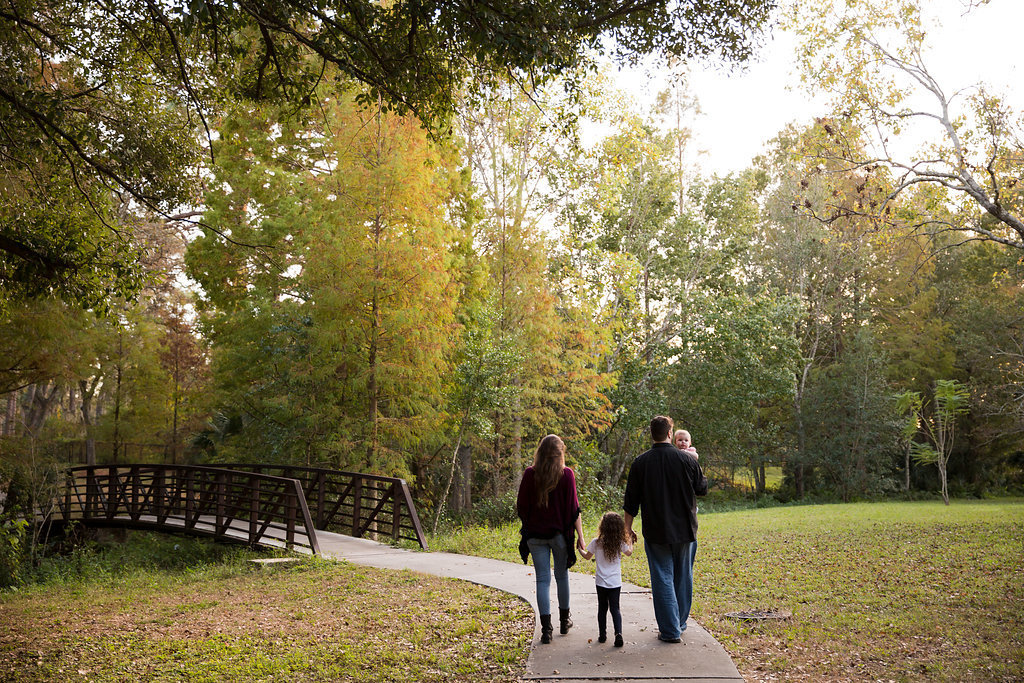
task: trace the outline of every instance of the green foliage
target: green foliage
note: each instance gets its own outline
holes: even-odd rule
[[[460,516],[455,514],[452,521],[457,524],[462,523],[462,519],[473,525],[481,525],[489,527],[499,527],[507,524],[519,522],[516,511],[516,491],[509,490],[498,496],[490,496],[482,495],[475,501],[471,512]]]
[[[550,257],[557,245],[546,233],[540,220],[547,201],[538,189],[555,164],[557,151],[565,144],[562,125],[553,129],[531,98],[547,94],[539,89],[525,94],[511,82],[496,88],[491,100],[472,103],[460,121],[467,144],[467,156],[480,190],[481,213],[477,233],[479,269],[488,276],[478,291],[467,292],[468,304],[479,299],[494,311],[490,344],[521,360],[496,377],[496,386],[513,399],[492,405],[488,420],[494,431],[493,438],[470,434],[476,468],[493,492],[509,488],[529,462],[529,451],[547,433],[557,433],[571,442],[606,424],[608,404],[603,392],[611,380],[594,351],[604,348],[607,336],[591,316],[588,297],[576,295],[577,273]],[[574,116],[559,101],[560,124],[570,122]],[[558,170],[567,170],[566,163],[558,161]],[[569,137],[577,132],[567,123]]]
[[[772,406],[788,405],[792,396],[797,350],[792,330],[798,309],[792,299],[777,299],[766,293],[753,296],[737,294],[692,299],[694,312],[683,338],[685,346],[674,367],[670,408],[679,428],[688,428],[698,443],[706,444],[706,448],[698,447],[704,468],[755,467],[779,456],[778,422],[768,416]]]
[[[919,442],[911,442],[911,455],[917,463],[925,465],[933,465],[937,463],[939,459],[939,454],[931,444]]]
[[[111,10],[88,3],[25,5],[0,19],[11,58],[0,67],[4,129],[0,245],[0,351],[5,455],[54,463],[79,451],[60,444],[85,438],[87,457],[278,461],[398,474],[409,478],[423,512],[497,523],[512,517],[507,500],[539,437],[554,431],[567,441],[587,510],[614,507],[630,460],[647,447],[649,418],[665,412],[692,432],[708,474],[724,488],[741,487],[736,473],[753,473],[750,505],[764,504],[770,467],[784,468],[783,500],[855,499],[888,493],[902,461],[904,495],[935,487],[978,495],[1024,487],[1020,311],[1024,302],[1020,256],[996,244],[958,244],[964,227],[1005,235],[996,218],[980,218],[936,188],[904,186],[883,163],[848,167],[871,148],[857,117],[894,83],[864,81],[874,68],[861,26],[888,25],[906,3],[847,2],[841,28],[819,7],[807,7],[805,59],[845,53],[859,59],[814,72],[831,87],[851,86],[850,115],[787,127],[753,169],[723,178],[696,178],[683,166],[682,112],[695,105],[683,79],[653,113],[641,113],[586,68],[585,42],[614,34],[630,53],[700,54],[717,46],[740,57],[769,3],[718,3],[710,24],[680,8],[623,8],[610,16],[543,2],[509,11],[360,1],[309,22],[311,10],[286,1],[270,16],[215,1],[163,8],[132,0]],[[935,400],[913,401],[945,377],[965,382],[972,409],[956,418],[959,439],[928,437],[939,472],[909,457],[940,411]],[[173,275],[173,242],[160,215],[198,202],[205,213],[186,255],[188,275],[197,283],[197,326]],[[993,120],[993,183],[1008,208],[1020,205],[1002,120]],[[609,126],[610,134],[590,145],[579,117]],[[184,171],[196,164],[205,125],[211,156],[200,175]],[[909,41],[918,40],[915,8],[905,7]],[[861,43],[829,46],[819,28]],[[469,92],[452,122],[454,85]],[[992,112],[999,102],[985,96],[971,116]],[[528,92],[516,84],[520,69],[532,69]],[[96,20],[83,27],[69,18],[83,10]],[[911,405],[892,405],[899,391]],[[153,444],[143,455],[131,442]]]
[[[621,509],[623,501],[624,487],[613,481],[609,481],[606,474],[609,469],[610,456],[598,449],[594,443],[574,443],[569,447],[573,457],[571,465],[576,475],[577,487],[583,519],[588,520],[600,519],[604,512]]]
[[[0,212],[0,277],[5,295],[23,297],[52,291],[85,306],[99,306],[111,293],[129,297],[138,292],[141,269],[120,237],[126,226],[112,215],[121,209],[169,213],[195,198],[201,174],[194,172],[203,151],[201,141],[212,142],[215,122],[237,102],[270,101],[292,111],[311,108],[325,79],[335,84],[362,83],[358,103],[415,115],[440,138],[448,131],[457,96],[469,81],[486,84],[509,72],[539,80],[580,67],[609,42],[618,57],[635,61],[648,52],[680,56],[719,54],[730,60],[747,59],[774,3],[769,0],[722,0],[714,9],[695,12],[688,6],[623,7],[610,1],[578,7],[553,2],[453,5],[412,2],[381,4],[369,0],[326,6],[283,1],[268,9],[245,8],[230,0],[211,0],[167,5],[131,0],[114,7],[100,1],[60,0],[42,5],[26,0],[15,0],[1,18],[0,119],[3,123],[2,162],[5,184]],[[123,194],[120,207],[109,201],[111,192]],[[76,207],[63,203],[77,193]]]
[[[4,189],[0,198],[0,317],[10,313],[12,303],[57,298],[85,309],[107,311],[112,299],[135,296],[144,285],[146,273],[138,265],[144,251],[143,246],[133,238],[131,226],[121,225],[115,200],[101,190],[91,191],[88,197],[83,198],[71,179],[54,172],[43,186],[36,185],[39,180],[8,171],[0,184]]]
[[[968,412],[970,395],[966,387],[956,380],[937,380],[934,392],[931,414],[926,416],[918,415],[919,419],[934,446],[913,446],[915,458],[920,462],[938,465],[942,494],[947,506],[949,501],[947,465],[955,443],[955,433],[959,418]]]
[[[950,464],[955,470],[952,479],[962,479],[965,486],[978,490],[991,486],[997,488],[1019,485],[1024,475],[1016,455],[1023,450],[1019,437],[1024,426],[1024,406],[1016,399],[1024,382],[1024,359],[1021,328],[1016,322],[1024,304],[1024,262],[1012,251],[992,245],[976,244],[949,251],[940,261],[936,269],[936,285],[939,292],[939,305],[947,310],[945,319],[956,331],[952,338],[957,368],[965,371],[963,375],[952,371],[938,376],[934,379],[956,377],[965,382],[972,393],[972,410],[961,421],[961,434],[969,435],[970,457],[959,461],[956,457]]]
[[[519,564],[522,560],[518,548],[521,537],[520,530],[522,524],[517,521],[497,525],[479,524],[474,523],[456,526],[444,530],[439,534],[430,537],[429,542],[431,548],[439,552],[447,552],[498,559]]]
[[[9,302],[4,310],[0,312],[0,346],[9,360],[0,371],[0,392],[7,394],[29,385],[46,383],[56,378],[68,380],[87,372],[94,331],[98,326],[92,314],[68,306],[59,300],[46,299],[20,303]]]
[[[807,431],[808,453],[825,486],[845,501],[865,497],[879,496],[894,489],[891,473],[899,426],[893,417],[889,387],[884,378],[884,358],[879,353],[875,341],[867,331],[861,331],[850,342],[839,361],[812,374],[804,404],[811,423]]]
[[[162,76],[182,71],[166,61],[158,66],[148,60],[169,46],[166,29],[125,14],[115,17],[95,6],[88,8],[77,2],[60,2],[44,6],[18,1],[0,19],[4,60],[0,68],[0,120],[4,121],[0,160],[3,188],[0,203],[0,304],[55,296],[74,306],[103,310],[111,299],[137,296],[146,276],[138,230],[154,211],[169,211],[189,196],[194,176],[187,169],[196,160],[199,147],[195,126],[174,90]],[[131,49],[124,44],[127,34],[149,49]],[[87,15],[91,18],[83,23],[75,18]],[[126,29],[125,24],[135,24],[138,31]]]
[[[29,524],[26,519],[13,517],[6,510],[0,519],[0,589],[21,584],[23,567],[26,557],[26,548],[27,532]]]
[[[253,556],[251,552],[236,546],[217,544],[205,539],[137,531],[121,532],[120,541],[115,532],[101,532],[103,540],[94,540],[96,533],[73,527],[64,536],[53,539],[48,550],[33,566],[26,576],[26,583],[53,586],[99,582],[115,582],[142,572],[152,573],[189,571],[198,572],[217,566],[230,565],[239,566]]]
[[[330,103],[325,121],[292,119],[277,130],[274,116],[242,111],[224,125],[206,221],[237,239],[261,244],[275,251],[240,252],[213,230],[191,243],[187,256],[188,271],[205,289],[202,325],[214,343],[212,371],[218,390],[216,407],[226,414],[244,415],[236,446],[242,459],[290,461],[409,476],[411,464],[426,443],[434,443],[443,416],[440,398],[453,340],[455,295],[448,251],[457,228],[442,221],[449,194],[445,161],[414,122],[375,110],[359,109],[348,96]],[[325,162],[333,167],[331,175],[320,171]],[[231,452],[226,442],[217,450]]]

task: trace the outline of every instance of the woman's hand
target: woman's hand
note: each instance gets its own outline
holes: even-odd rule
[[[577,537],[577,548],[582,552],[586,552],[587,545],[584,541],[582,537]]]

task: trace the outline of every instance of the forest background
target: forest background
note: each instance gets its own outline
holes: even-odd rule
[[[1,67],[0,338],[1,447],[7,514],[28,503],[36,487],[69,463],[288,463],[402,476],[409,480],[422,515],[484,521],[510,520],[518,478],[542,435],[555,432],[565,438],[587,510],[617,509],[628,463],[647,446],[650,416],[666,413],[691,432],[718,498],[849,501],[896,495],[989,496],[1024,490],[1024,240],[1020,114],[983,86],[947,94],[919,58],[928,33],[915,2],[866,0],[774,10],[774,3],[725,2],[720,25],[640,13],[581,19],[566,31],[565,6],[543,3],[457,35],[453,27],[482,25],[436,10],[427,29],[415,5],[359,3],[351,16],[309,16],[286,2],[274,17],[241,3],[132,4],[111,14],[102,3],[13,4],[1,13],[6,60]],[[746,171],[710,177],[684,162],[697,95],[687,85],[686,59],[710,55],[741,62],[772,16],[797,33],[802,73],[811,91],[831,97],[829,112],[784,129]],[[661,49],[675,75],[652,109],[640,111],[598,64],[601,50],[628,60]],[[925,120],[939,124],[942,136],[901,157],[893,144]]]

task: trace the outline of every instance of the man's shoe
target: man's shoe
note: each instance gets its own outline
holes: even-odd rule
[[[619,632],[615,636],[614,647],[623,647],[624,644],[622,636]]]
[[[663,642],[670,643],[681,643],[681,638],[677,637],[673,638],[668,637],[660,633],[658,635],[658,639]]]
[[[607,637],[605,633],[600,633],[598,638],[598,642],[601,643],[605,643],[607,639]]]

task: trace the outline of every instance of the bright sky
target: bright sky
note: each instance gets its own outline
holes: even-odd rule
[[[793,55],[795,40],[791,35],[776,30],[755,61],[742,73],[732,73],[712,67],[691,67],[691,88],[698,99],[703,113],[691,124],[694,134],[691,153],[702,174],[725,174],[743,169],[788,122],[806,123],[828,111],[800,88]],[[1018,112],[1024,110],[1024,61],[1020,48],[1020,33],[1024,25],[1024,0],[996,0],[965,13],[970,0],[924,0],[925,11],[941,23],[940,29],[928,31],[928,41],[933,49],[926,57],[929,68],[947,92],[984,82],[1006,97]],[[620,83],[637,93],[637,99],[649,101],[663,86],[653,77],[634,72],[623,74]]]

